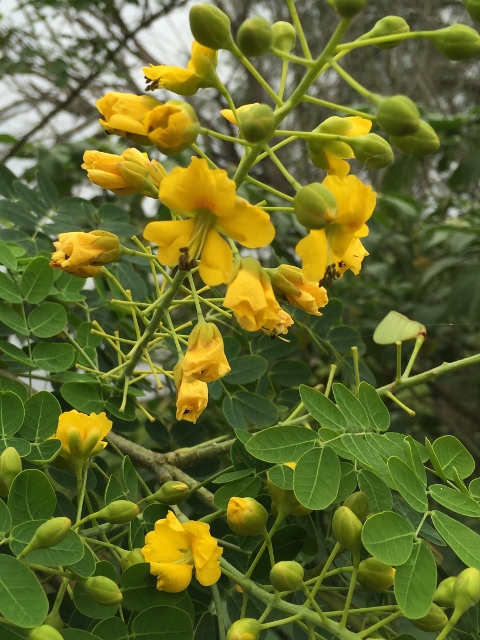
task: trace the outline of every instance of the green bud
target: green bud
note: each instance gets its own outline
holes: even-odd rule
[[[63,640],[63,636],[53,627],[47,624],[45,624],[30,630],[28,637],[27,635],[28,640]]]
[[[396,95],[383,99],[379,104],[377,110],[377,122],[382,129],[390,135],[399,136],[414,134],[418,129],[420,125],[420,113],[415,103],[409,97],[402,95]]]
[[[256,619],[250,618],[243,618],[233,623],[229,629],[226,636],[226,640],[258,640],[261,630],[261,625]]]
[[[395,569],[391,566],[381,562],[375,558],[371,557],[360,562],[357,578],[358,582],[367,590],[373,592],[382,592],[390,588],[394,584]]]
[[[480,572],[474,568],[467,568],[460,573],[456,578],[453,588],[453,598],[455,610],[464,613],[466,610],[475,605],[480,601]]]
[[[410,32],[410,28],[407,22],[399,16],[395,16],[387,16],[379,20],[369,32],[363,35],[360,39],[367,39],[406,33]],[[375,45],[375,46],[381,49],[391,49],[401,44],[402,39]]]
[[[51,519],[39,526],[28,546],[31,546],[30,551],[41,548],[48,548],[54,546],[62,541],[67,535],[71,529],[72,524],[70,519],[66,517],[57,517]]]
[[[248,497],[232,497],[229,501],[227,508],[227,521],[229,526],[236,534],[246,536],[258,535],[264,532],[268,518],[268,514],[265,508],[259,502],[252,498]]]
[[[440,148],[440,141],[434,129],[426,122],[421,119],[419,129],[415,134],[400,136],[391,136],[390,141],[396,148],[406,155],[414,157],[420,157],[434,153]]]
[[[480,55],[480,36],[476,30],[464,24],[454,24],[447,27],[428,33],[425,37],[433,43],[439,52],[448,59],[457,61],[471,58]]]
[[[130,551],[125,553],[121,558],[121,566],[123,571],[124,571],[131,566],[135,564],[144,563],[145,560],[140,548],[135,548]]]
[[[274,509],[284,517],[288,515],[308,515],[312,510],[301,505],[295,496],[294,491],[281,488],[275,485],[269,478],[267,473],[267,489],[272,501]]]
[[[117,604],[121,602],[123,598],[121,591],[114,581],[104,576],[95,576],[87,578],[83,583],[83,586],[90,597],[99,604],[107,606]]]
[[[344,502],[343,505],[349,508],[359,519],[363,524],[368,516],[369,510],[368,498],[365,493],[361,491],[357,491],[349,496]]]
[[[262,17],[254,17],[248,19],[242,23],[237,32],[237,43],[239,48],[244,55],[248,57],[253,57],[262,55],[269,51],[273,40],[272,33],[272,27],[268,21]]]
[[[464,0],[465,8],[466,6],[467,11],[473,20],[480,21],[480,0]]]
[[[240,129],[243,136],[249,143],[257,143],[268,140],[272,135],[275,129],[275,119],[273,111],[269,105],[265,104],[256,104],[242,114],[239,114],[240,124]]]
[[[360,554],[361,544],[361,535],[363,526],[362,523],[352,510],[345,506],[341,506],[334,513],[332,521],[332,529],[333,533],[340,544],[355,555]]]
[[[295,591],[302,585],[304,578],[304,569],[298,562],[292,561],[282,561],[276,563],[271,570],[270,575],[270,582],[277,591]]]
[[[365,8],[368,0],[334,0],[333,5],[335,10],[341,17],[346,18],[352,18],[358,13]]]
[[[337,209],[337,203],[335,198],[331,192],[320,183],[312,183],[299,189],[294,198],[294,211],[298,221],[304,226],[309,229],[322,229],[335,220]]]
[[[0,497],[7,497],[11,486],[15,478],[22,470],[22,462],[17,450],[13,447],[8,447],[0,454]]]
[[[329,162],[324,149],[324,145],[321,141],[313,139],[309,139],[307,143],[308,150],[310,159],[315,166],[326,171],[329,169]]]
[[[432,604],[426,616],[418,619],[412,619],[411,622],[418,628],[424,631],[440,631],[448,624],[448,618],[442,609],[435,604]]]
[[[149,500],[155,500],[166,505],[174,505],[180,503],[188,497],[190,491],[188,485],[182,482],[172,480],[164,483],[159,489],[159,490],[149,497]]]
[[[290,23],[283,21],[278,21],[272,25],[272,46],[277,49],[285,53],[289,53],[294,48],[296,41],[296,32],[294,27]]]
[[[139,508],[135,503],[125,500],[116,500],[97,513],[97,517],[105,520],[112,524],[124,524],[132,521],[139,513]]]
[[[456,576],[452,576],[445,579],[439,583],[433,597],[433,601],[442,607],[450,608],[454,606],[454,597],[453,593]]]
[[[370,133],[365,136],[357,137],[352,137],[349,144],[354,153],[356,159],[365,167],[376,169],[383,168],[393,163],[394,159],[394,155],[390,144],[383,138],[376,134]]]
[[[214,50],[223,49],[232,49],[233,41],[230,30],[230,18],[222,11],[216,7],[205,3],[192,6],[189,15],[190,28],[195,40],[204,46]]]

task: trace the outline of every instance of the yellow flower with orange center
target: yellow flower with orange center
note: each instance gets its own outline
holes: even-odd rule
[[[210,533],[210,527],[207,523],[191,521],[181,523],[170,510],[166,518],[156,521],[154,530],[147,533],[142,553],[146,562],[150,563],[150,573],[157,576],[157,590],[173,593],[177,593],[187,588],[192,579],[194,569],[197,580],[204,586],[211,586],[219,580],[221,573],[219,563],[219,559],[223,551]]]
[[[104,412],[98,414],[92,413],[89,415],[73,410],[71,411],[62,413],[59,418],[57,429],[55,433],[52,437],[60,440],[62,444],[60,455],[70,461],[73,465],[82,464],[85,459],[100,452],[108,444],[102,439],[110,432],[113,422],[107,418]]]
[[[193,265],[195,260],[200,260],[199,273],[205,283],[212,286],[229,282],[233,274],[233,254],[229,245],[219,234],[232,238],[247,248],[258,248],[269,244],[274,239],[275,231],[268,214],[259,207],[250,204],[244,199],[236,195],[236,186],[224,170],[210,168],[205,160],[194,157],[187,168],[177,167],[161,182],[159,193],[160,200],[176,214],[190,219],[183,220],[161,221],[148,223],[143,234],[146,239],[158,245],[158,256],[161,263],[168,266],[183,265]]]
[[[105,129],[108,134],[115,134],[128,137],[133,141],[139,144],[148,144],[147,131],[144,121],[147,113],[161,103],[157,100],[151,97],[118,92],[111,92],[96,101],[96,106],[104,118],[98,121]]]
[[[176,420],[184,420],[195,423],[208,404],[208,387],[206,382],[193,378],[188,378],[183,371],[183,361],[179,361],[175,366],[173,371],[174,377],[174,382],[177,390],[176,411]]]
[[[231,369],[225,356],[223,339],[218,329],[214,323],[199,322],[195,327],[190,334],[188,341],[188,348],[182,363],[182,368],[183,374],[186,378],[199,380],[203,382],[212,382],[227,374]]]
[[[97,230],[88,233],[80,232],[72,232],[60,234],[58,240],[53,243],[56,249],[51,258],[50,266],[60,269],[77,276],[82,277],[97,276],[102,265],[116,261],[120,256],[122,251],[118,236],[107,231]]]
[[[270,276],[275,293],[283,295],[290,304],[305,311],[310,314],[320,316],[321,314],[318,309],[325,306],[328,302],[328,297],[325,288],[319,286],[317,281],[312,282],[307,280],[299,267],[283,264],[276,269],[266,269]]]

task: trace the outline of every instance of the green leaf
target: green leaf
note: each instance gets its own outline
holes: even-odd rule
[[[123,488],[119,482],[114,475],[111,475],[106,488],[104,499],[106,505],[107,505],[117,500],[126,500],[127,497]]]
[[[32,353],[37,368],[55,373],[64,371],[70,368],[75,361],[76,353],[75,349],[71,344],[55,343],[39,343],[34,346]]]
[[[456,520],[438,511],[434,511],[431,517],[436,530],[459,558],[469,567],[473,567],[480,570],[480,536],[468,527],[462,524]]]
[[[360,401],[356,398],[352,392],[343,385],[339,383],[334,383],[332,388],[336,402],[338,407],[345,417],[348,423],[352,425],[358,429],[365,430],[369,429],[370,425],[369,419],[366,411]]]
[[[23,299],[17,286],[13,279],[8,275],[6,273],[0,272],[0,298],[8,302],[15,303],[22,303]]]
[[[337,431],[345,431],[347,428],[347,423],[345,417],[335,404],[322,393],[305,385],[301,385],[299,389],[301,398],[305,406],[312,417],[324,427],[328,427]]]
[[[8,507],[12,516],[13,526],[26,521],[43,519],[47,520],[51,518],[55,509],[56,501],[55,493],[51,484],[46,475],[39,470],[33,469],[26,469],[16,476],[10,488],[8,499]]]
[[[129,457],[125,456],[122,461],[121,469],[122,475],[122,482],[126,490],[127,499],[128,499],[134,502],[138,501],[138,483],[137,474],[134,466]]]
[[[12,519],[9,511],[7,506],[4,501],[0,498],[0,532],[5,533],[9,532],[12,525]]]
[[[36,549],[28,554],[28,563],[55,567],[68,565],[80,561],[84,554],[84,549],[82,541],[79,535],[75,532],[70,530],[64,539],[57,544],[51,547],[43,549]],[[14,555],[18,556],[24,549],[31,540],[39,526],[48,520],[37,520],[24,522],[14,527],[11,532],[9,545],[11,550]]]
[[[28,397],[28,391],[27,386],[16,380],[5,376],[0,375],[0,391],[11,391],[17,395],[25,403]]]
[[[14,330],[15,332],[25,336],[29,336],[29,331],[27,327],[26,323],[23,317],[16,311],[13,308],[3,304],[0,304],[0,321],[10,328]]]
[[[245,445],[248,452],[254,457],[267,462],[279,463],[288,462],[297,462],[303,454],[314,446],[314,442],[318,441],[318,436],[315,431],[303,427],[293,426],[288,426],[284,427],[271,427],[253,435]]]
[[[260,477],[256,476],[252,478],[249,477],[240,479],[222,486],[215,492],[214,501],[215,506],[219,509],[227,509],[228,503],[231,497],[250,497],[255,498],[259,491],[262,483]]]
[[[51,302],[46,302],[34,308],[28,318],[28,325],[32,333],[36,336],[42,338],[47,338],[55,336],[63,331],[67,323],[67,314],[63,306],[57,303]]]
[[[368,496],[369,508],[372,513],[377,513],[385,511],[389,511],[392,507],[393,503],[391,492],[389,488],[382,479],[372,472],[368,470],[362,469],[358,476],[359,488]]]
[[[235,429],[244,430],[248,428],[248,424],[243,415],[241,409],[239,401],[237,400],[235,396],[226,395],[223,400],[222,409],[225,417],[231,427]]]
[[[451,435],[447,435],[439,438],[433,442],[432,447],[435,453],[437,459],[443,472],[447,479],[454,480],[453,467],[455,467],[461,479],[466,478],[472,474],[475,468],[475,462],[473,457],[469,452],[457,438]]]
[[[123,620],[116,617],[115,617],[100,621],[94,628],[93,633],[101,640],[129,640],[130,636],[129,635],[128,628]]]
[[[371,429],[381,431],[388,431],[390,424],[390,414],[387,408],[378,394],[375,388],[366,382],[362,381],[359,386],[358,399],[366,410],[369,420]]]
[[[341,325],[331,328],[326,337],[326,339],[329,343],[332,349],[342,354],[350,352],[353,346],[358,346],[360,356],[365,350],[365,345],[362,339],[360,332],[354,327],[346,325]]]
[[[42,197],[48,207],[52,209],[56,209],[59,203],[59,195],[56,187],[52,180],[44,173],[39,171],[36,176],[39,189]]]
[[[361,464],[371,468],[381,473],[387,473],[387,467],[385,462],[375,449],[370,446],[360,435],[345,434],[341,436],[342,444],[352,453],[357,461]]]
[[[247,356],[242,356],[230,362],[231,367],[231,371],[223,378],[224,382],[227,382],[231,384],[245,384],[260,379],[266,371],[268,366],[267,360],[257,355],[245,355]]]
[[[0,437],[5,438],[13,435],[19,431],[23,422],[25,414],[24,406],[21,398],[11,391],[0,392]]]
[[[217,626],[213,615],[207,610],[201,617],[196,627],[195,632],[195,640],[215,640],[217,637]]]
[[[123,596],[122,606],[133,612],[142,611],[158,605],[168,606],[173,606],[183,609],[182,602],[189,599],[185,591],[178,593],[169,593],[156,590],[156,577],[150,574],[150,565],[147,563],[139,563],[127,568],[123,573],[120,580],[120,586],[122,590]]]
[[[469,490],[471,494],[476,500],[480,500],[480,478],[475,478],[477,479],[472,480],[469,485]]]
[[[308,535],[306,530],[301,526],[294,524],[289,524],[277,530],[272,537],[272,545],[276,562],[287,560],[293,560],[302,550]],[[271,568],[271,566],[268,554],[265,553],[255,568],[252,575],[252,580],[259,580],[264,578],[268,578]],[[249,560],[249,567],[253,560],[264,542],[260,542],[251,553]]]
[[[85,322],[80,324],[76,330],[76,339],[78,343],[83,348],[95,348],[100,345],[102,341],[102,337],[98,335],[91,333],[91,331],[95,326],[89,322]]]
[[[10,357],[14,359],[31,368],[35,368],[35,364],[27,355],[23,350],[8,342],[2,341],[0,339],[0,349],[6,354]],[[0,308],[0,316],[1,314],[1,306]]]
[[[480,506],[477,501],[461,492],[446,486],[438,484],[434,484],[429,486],[429,492],[432,498],[441,505],[459,514],[472,517],[480,518]]]
[[[384,345],[389,344],[393,344],[399,341],[405,341],[415,338],[420,335],[426,335],[426,330],[425,326],[418,322],[411,320],[405,316],[395,311],[390,311],[376,328],[373,337],[374,342]]]
[[[62,412],[59,402],[50,392],[44,391],[40,391],[31,396],[25,403],[25,418],[20,433],[22,437],[35,442],[44,440],[54,434],[58,425],[58,419]]]
[[[306,363],[298,360],[290,360],[281,360],[274,363],[269,370],[269,374],[274,382],[281,387],[293,388],[297,387],[301,384],[306,384],[310,378],[311,374],[311,369]]]
[[[26,460],[34,464],[41,465],[52,462],[60,452],[62,445],[61,441],[57,439],[49,439],[45,441],[37,444],[32,444],[30,453],[26,456]]]
[[[422,540],[414,544],[410,556],[406,562],[397,567],[395,574],[394,589],[396,600],[405,617],[412,619],[420,618],[426,615],[431,605],[437,582],[437,569],[434,557],[426,542]]]
[[[268,470],[268,477],[271,482],[276,486],[283,489],[288,490],[293,490],[294,474],[294,470],[286,464],[275,465],[275,466]]]
[[[15,448],[20,456],[21,457],[25,457],[30,454],[31,448],[30,443],[25,440],[21,438],[15,437],[9,437],[5,439],[0,439],[0,453],[4,451],[6,448],[11,447]]]
[[[48,612],[49,604],[45,593],[36,576],[25,564],[10,556],[1,553],[0,558],[0,613],[13,624],[25,628],[33,628],[42,624]]]
[[[54,283],[54,272],[53,268],[49,266],[49,261],[46,257],[39,256],[31,261],[24,272],[20,284],[20,289],[22,294],[28,302],[35,304],[39,303],[47,297]]]
[[[2,240],[0,240],[0,263],[6,267],[11,271],[17,271],[17,260],[15,256],[12,252],[7,244]]]
[[[401,565],[409,559],[412,550],[415,531],[410,522],[401,516],[391,511],[386,511],[376,514],[367,519],[364,524],[362,532],[362,540],[363,544],[369,553],[382,562],[395,566]]]
[[[298,461],[294,474],[294,488],[295,496],[302,505],[313,510],[319,510],[324,509],[334,502],[338,493],[341,476],[340,462],[336,453],[328,445],[322,448],[316,447],[306,452]]]
[[[83,555],[81,559],[75,563],[68,566],[67,568],[77,575],[83,578],[87,578],[91,576],[95,573],[96,565],[96,559],[93,553],[87,544],[83,542],[84,551]]]
[[[156,606],[141,612],[134,619],[132,625],[132,631],[136,640],[193,640],[193,629],[191,619],[185,611],[177,608],[166,606]]]
[[[233,395],[245,419],[250,423],[258,427],[268,427],[274,424],[278,421],[278,410],[275,404],[270,400],[257,394],[246,391],[238,391]]]
[[[410,467],[398,457],[392,456],[388,461],[388,471],[397,490],[400,494],[411,507],[417,511],[423,513],[428,510],[428,501],[426,496],[425,485]]]
[[[61,386],[60,392],[65,401],[69,403],[73,407],[78,410],[85,413],[90,414],[91,412],[98,413],[102,412],[104,409],[103,390],[101,385],[93,382],[67,382]]]
[[[335,502],[342,502],[357,489],[357,475],[354,466],[348,462],[340,462],[341,470],[341,476],[339,488],[338,493],[336,497]]]
[[[62,629],[61,634],[64,640],[100,640],[98,636],[94,635],[91,633],[81,629],[73,628],[68,628],[66,629]]]
[[[425,467],[420,454],[420,448],[423,449],[422,445],[415,440],[408,434],[403,442],[403,446],[407,462],[411,468],[426,487],[427,477]]]
[[[212,484],[223,484],[242,478],[252,475],[253,470],[249,469],[244,470],[236,471],[226,473],[212,480]]]

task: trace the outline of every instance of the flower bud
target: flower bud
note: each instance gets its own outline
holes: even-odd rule
[[[430,32],[425,37],[433,43],[439,52],[448,59],[457,61],[471,58],[480,55],[480,36],[476,30],[464,24],[454,24],[444,28]]]
[[[395,16],[387,16],[379,20],[369,32],[363,35],[360,39],[367,39],[393,35],[398,33],[399,34],[410,32],[410,28],[407,22],[399,16]],[[398,40],[376,44],[375,46],[381,49],[388,49],[393,48],[401,44],[402,39]]]
[[[359,519],[363,523],[366,519],[369,512],[369,508],[368,499],[367,495],[361,491],[357,491],[349,496],[344,502],[343,505],[349,508]]]
[[[125,500],[116,500],[107,505],[105,508],[98,512],[96,517],[103,519],[112,524],[123,524],[131,522],[139,513],[139,507],[133,502]]]
[[[453,588],[453,598],[455,610],[462,613],[479,602],[480,598],[480,572],[474,568],[467,568],[460,573],[456,578]]]
[[[272,33],[272,27],[268,21],[262,17],[254,17],[246,20],[242,23],[237,32],[237,43],[239,48],[244,55],[248,57],[260,56],[269,51],[273,40]]]
[[[182,482],[172,480],[164,483],[159,489],[159,490],[149,497],[149,500],[156,500],[156,501],[166,505],[174,505],[180,503],[188,497],[189,493],[189,486]]]
[[[352,18],[358,13],[365,8],[368,0],[333,0],[333,6],[335,10],[341,17],[346,18]]]
[[[450,576],[439,583],[433,597],[433,601],[442,607],[450,608],[454,606],[454,585],[456,580],[456,576]]]
[[[277,49],[285,53],[289,53],[294,48],[296,41],[296,35],[295,28],[290,23],[283,21],[278,21],[272,25],[272,46]]]
[[[297,561],[282,561],[276,563],[271,570],[270,575],[270,582],[277,591],[295,591],[302,585],[304,578],[304,569]]]
[[[258,535],[264,532],[266,523],[268,519],[268,514],[265,508],[259,502],[252,498],[248,497],[232,497],[229,501],[227,509],[227,521],[229,526],[237,535],[248,536]]]
[[[361,543],[362,523],[352,510],[345,506],[341,506],[334,513],[332,521],[332,529],[333,533],[340,544],[355,555],[360,554]]]
[[[95,576],[87,578],[83,583],[83,586],[90,597],[99,604],[107,606],[117,604],[121,602],[123,598],[121,591],[114,581],[104,576]]]
[[[240,123],[240,129],[243,136],[249,143],[257,143],[268,140],[272,135],[275,129],[275,120],[273,111],[269,105],[265,104],[256,104],[239,115]]]
[[[48,548],[56,545],[62,541],[70,531],[72,524],[70,519],[66,517],[56,517],[51,519],[39,526],[28,546],[32,552],[33,549]]]
[[[226,640],[258,640],[261,630],[261,625],[256,619],[250,618],[243,618],[233,623],[229,629],[226,636]]]
[[[406,155],[414,157],[420,157],[434,153],[439,149],[440,141],[434,129],[426,122],[421,119],[418,131],[414,134],[402,136],[391,136],[390,141],[396,148]]]
[[[465,7],[467,11],[473,20],[480,21],[480,0],[464,0]]]
[[[377,110],[377,123],[388,135],[399,136],[414,134],[418,129],[420,125],[420,114],[416,105],[411,99],[406,96],[398,94],[384,99],[379,103]]]
[[[411,619],[410,621],[418,628],[424,631],[441,631],[445,627],[448,622],[448,618],[442,609],[435,604],[432,604],[426,616],[418,619]]]
[[[163,105],[156,107],[145,116],[145,124],[148,134],[149,140],[163,153],[168,156],[178,155],[196,141],[200,128],[197,116],[192,106],[187,103],[180,100],[171,100]]]
[[[145,560],[140,548],[135,548],[121,556],[121,566],[123,571],[124,571],[131,566],[135,564],[144,563]]]
[[[17,450],[13,447],[8,447],[0,454],[0,497],[7,497],[11,486],[15,478],[22,470],[22,462]]]
[[[63,636],[53,627],[47,624],[45,624],[38,627],[31,629],[27,637],[28,640],[63,640]]]
[[[373,592],[382,592],[390,588],[394,582],[395,569],[391,566],[381,562],[375,558],[371,557],[360,562],[357,577],[358,582],[367,590]]]
[[[320,183],[312,183],[299,189],[294,198],[294,211],[298,221],[304,226],[309,229],[322,229],[335,220],[337,209],[337,203],[335,198],[331,192]]]
[[[204,46],[214,50],[223,49],[232,49],[233,41],[230,30],[230,18],[222,11],[216,7],[205,3],[201,3],[193,6],[190,10],[189,19],[191,31],[196,41]]]
[[[353,151],[356,159],[365,167],[377,169],[389,166],[394,160],[394,155],[390,144],[383,138],[376,134],[370,133],[365,136],[357,137],[352,137],[349,145]]]
[[[295,496],[294,491],[281,488],[275,485],[269,478],[267,473],[267,489],[272,501],[274,509],[284,517],[288,515],[295,515],[299,516],[304,515],[308,515],[312,510],[301,505]],[[294,469],[297,463],[286,463],[286,465]]]

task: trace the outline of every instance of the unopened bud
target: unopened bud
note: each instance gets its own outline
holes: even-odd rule
[[[243,618],[233,623],[229,629],[226,636],[226,640],[258,640],[261,630],[261,625],[256,619],[250,618]]]
[[[352,18],[358,13],[365,8],[368,0],[333,0],[333,6],[335,10],[341,17],[348,18]]]
[[[390,588],[394,584],[395,569],[391,566],[381,562],[375,558],[371,557],[360,562],[357,577],[358,582],[367,590],[373,592],[382,592]]]
[[[237,43],[239,48],[244,55],[248,57],[260,56],[269,51],[273,40],[272,33],[272,27],[268,21],[262,17],[254,17],[248,19],[242,23],[237,32]]]
[[[419,128],[416,133],[411,135],[399,136],[391,136],[390,141],[396,148],[406,155],[414,157],[420,157],[434,153],[440,148],[440,141],[434,129],[426,122],[421,119]]]
[[[312,510],[302,506],[295,496],[294,491],[281,488],[274,484],[269,478],[267,472],[267,490],[272,500],[273,506],[282,517],[286,517],[288,515],[293,515],[300,516],[309,514]],[[288,466],[293,466],[295,463],[288,463]]]
[[[28,640],[63,640],[63,636],[53,627],[47,624],[45,624],[30,630],[28,636],[27,635]]]
[[[424,36],[434,44],[438,51],[448,59],[457,61],[471,58],[480,55],[480,36],[476,30],[464,24],[454,24],[444,28],[430,32]]]
[[[337,203],[333,194],[325,187],[320,183],[312,183],[299,189],[294,198],[294,211],[298,221],[304,226],[309,229],[322,229],[335,220],[337,209]]]
[[[231,49],[233,44],[230,28],[230,18],[222,11],[218,8],[209,4],[203,3],[192,6],[189,15],[190,28],[195,40],[204,46],[214,50],[223,49]]]
[[[450,576],[439,583],[433,597],[433,601],[442,607],[450,608],[454,606],[454,585],[456,580],[456,576]]]
[[[466,6],[467,11],[473,20],[480,21],[480,0],[464,0],[465,8]]]
[[[363,35],[360,39],[365,39],[376,38],[384,36],[388,36],[410,32],[410,28],[407,22],[399,16],[395,16],[387,16],[379,20],[369,32]],[[401,44],[402,39],[376,44],[375,46],[381,49],[388,49],[393,48]]]
[[[130,551],[125,553],[121,558],[121,566],[123,571],[124,571],[131,566],[135,564],[144,563],[145,560],[140,548],[135,548]]]
[[[13,447],[8,447],[0,454],[0,497],[7,497],[11,486],[15,478],[22,470],[22,462],[17,450]]]
[[[95,576],[87,578],[83,583],[83,586],[90,597],[99,604],[107,606],[117,604],[121,602],[123,598],[121,591],[114,581],[104,576]]]
[[[379,104],[377,110],[377,122],[382,129],[389,135],[398,136],[413,134],[417,131],[420,125],[420,113],[415,103],[409,97],[402,95],[396,95],[383,99]]]
[[[448,624],[448,617],[438,605],[432,604],[426,616],[418,619],[411,619],[410,621],[418,628],[424,631],[440,631]]]
[[[289,53],[294,48],[296,41],[296,35],[295,28],[290,23],[283,21],[278,21],[272,25],[272,46],[277,49],[285,53]]]
[[[139,507],[133,502],[125,500],[116,500],[107,505],[106,507],[97,513],[96,517],[102,519],[103,519],[112,524],[123,524],[131,522],[139,513]]]
[[[232,497],[229,501],[227,509],[227,521],[230,528],[238,535],[249,536],[258,535],[264,532],[268,518],[268,514],[265,508],[259,502],[252,498],[248,497]]]
[[[361,491],[357,491],[352,494],[344,501],[343,505],[349,508],[359,519],[363,524],[368,516],[369,510],[368,498],[365,493]]]
[[[360,554],[361,543],[362,523],[352,510],[345,506],[341,506],[334,513],[332,521],[332,530],[334,535],[340,544],[355,555]]]
[[[172,480],[164,483],[159,490],[149,497],[149,500],[156,500],[156,501],[166,505],[174,505],[180,503],[188,497],[190,491],[188,485],[182,482]]]
[[[297,561],[282,561],[276,563],[271,570],[270,575],[270,582],[277,591],[295,591],[302,585],[304,578],[304,569]]]
[[[66,517],[56,517],[51,519],[39,526],[29,544],[32,548],[30,550],[42,548],[48,548],[57,545],[65,538],[71,529],[72,523],[70,519]]]
[[[390,144],[383,138],[376,134],[371,133],[360,137],[352,137],[349,144],[353,151],[356,159],[365,167],[374,169],[383,168],[393,163],[394,159],[394,155]]]
[[[240,124],[240,129],[243,136],[248,142],[257,143],[268,140],[272,135],[275,129],[275,119],[273,111],[269,105],[265,104],[254,104],[251,108],[239,114]]]
[[[474,568],[467,568],[460,573],[456,578],[453,589],[454,610],[462,613],[479,602],[480,598],[480,572]]]

